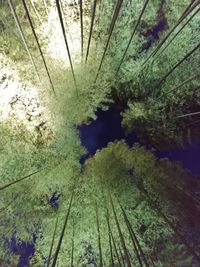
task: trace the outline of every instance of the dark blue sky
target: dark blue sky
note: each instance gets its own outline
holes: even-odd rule
[[[94,155],[97,149],[101,149],[107,146],[108,142],[122,139],[126,140],[127,144],[130,146],[139,141],[138,133],[134,132],[126,136],[122,127],[121,126],[121,122],[122,118],[119,111],[114,108],[110,108],[108,111],[104,111],[98,110],[96,114],[98,119],[92,120],[90,125],[84,125],[79,126],[80,134],[82,145],[86,147],[88,151],[88,154],[82,156],[81,160],[81,164],[90,156]],[[178,148],[171,150],[160,151],[156,150],[155,155],[159,158],[166,157],[173,161],[181,161],[184,167],[188,169],[195,175],[200,175],[200,144],[196,145],[188,146],[185,150]]]

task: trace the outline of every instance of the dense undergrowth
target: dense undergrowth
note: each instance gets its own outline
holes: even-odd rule
[[[197,1],[193,1],[185,18],[181,21],[181,17],[191,1],[123,1],[115,26],[112,32],[111,18],[116,7],[115,1],[97,1],[96,13],[87,63],[85,62],[90,28],[92,2],[88,1],[83,2],[83,58],[81,53],[80,3],[76,1],[62,1],[62,14],[75,75],[74,81],[59,20],[56,1],[25,1],[29,11],[45,62],[45,67],[23,6],[23,1],[0,1],[0,95],[1,99],[0,114],[0,151],[0,237],[2,241],[0,247],[0,256],[3,266],[16,266],[16,257],[9,248],[9,241],[14,235],[18,242],[26,241],[31,242],[33,234],[37,236],[35,244],[36,252],[30,262],[30,266],[46,266],[49,258],[53,265],[56,260],[60,266],[121,266],[129,261],[135,266],[199,266],[200,262],[199,249],[199,241],[200,231],[198,222],[200,205],[199,182],[178,164],[165,160],[157,160],[151,152],[138,145],[130,148],[122,141],[110,143],[107,147],[98,152],[81,166],[79,159],[86,149],[81,146],[79,135],[76,127],[83,123],[88,123],[90,118],[96,118],[95,112],[98,108],[107,109],[117,98],[119,103],[125,103],[122,125],[128,131],[138,128],[141,134],[141,139],[156,147],[169,147],[177,144],[183,146],[199,140],[198,131],[199,127],[198,115],[187,115],[199,111],[200,98],[199,81],[199,30],[200,24]],[[12,2],[33,59],[32,63],[17,28],[10,9]],[[135,232],[136,247],[140,248],[135,253],[124,210]],[[57,245],[62,235],[63,224],[70,209],[70,215],[59,252]],[[53,208],[50,199],[55,192],[59,193],[58,206]],[[110,32],[111,38],[101,68],[99,68]],[[126,47],[134,30],[134,35],[126,54]],[[156,48],[166,37],[166,41],[157,52]],[[169,33],[177,22],[180,22],[168,38]],[[115,211],[119,220],[120,230],[115,215]],[[71,209],[69,205],[72,195],[73,199]],[[145,2],[147,5],[140,19]]]

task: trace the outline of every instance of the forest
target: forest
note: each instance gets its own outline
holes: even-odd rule
[[[159,156],[157,151],[186,150],[191,146],[200,147],[200,0],[0,0],[0,267],[200,267],[200,173],[195,173],[179,161]],[[112,115],[104,128],[99,122],[100,116],[104,122],[112,111]],[[191,161],[200,167],[200,159],[193,155]],[[117,129],[113,126],[115,119],[119,125]]]

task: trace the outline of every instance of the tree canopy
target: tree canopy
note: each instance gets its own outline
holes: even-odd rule
[[[118,105],[122,118],[122,126],[127,133],[138,128],[141,142],[160,148],[172,147],[176,145],[184,147],[199,140],[199,110],[200,105],[199,62],[200,58],[199,27],[199,0],[150,1],[126,0],[95,1],[69,0],[8,0],[0,2],[0,175],[0,262],[5,266],[17,266],[18,256],[12,251],[10,240],[15,239],[17,243],[30,242],[35,248],[35,252],[28,265],[36,267],[47,266],[101,266],[143,266],[147,267],[200,266],[200,229],[199,225],[200,205],[199,180],[177,162],[156,158],[153,151],[139,144],[129,147],[124,140],[112,142],[81,164],[80,157],[86,152],[86,148],[82,146],[78,126],[96,118],[97,109],[108,110],[111,104]]]

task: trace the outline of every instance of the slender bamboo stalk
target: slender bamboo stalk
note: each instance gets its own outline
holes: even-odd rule
[[[114,248],[117,259],[119,266],[121,266],[120,258],[118,253],[117,248],[112,232],[110,224],[109,216],[109,212],[107,208],[107,210],[106,218],[109,234],[109,236],[111,240],[110,249],[110,253],[112,250],[112,242],[114,247]],[[111,255],[111,260],[114,267],[114,258],[112,253]]]
[[[45,11],[48,18],[48,9],[46,0],[43,0],[44,5],[45,7]]]
[[[123,263],[122,267],[126,267],[124,256],[121,249],[120,244],[118,250],[119,250],[120,256],[122,260],[122,264]]]
[[[51,79],[51,77],[45,60],[43,53],[41,49],[41,46],[40,46],[38,38],[36,33],[30,16],[29,11],[27,7],[26,1],[24,0],[22,0],[23,5],[29,22],[31,29],[35,39],[41,56],[48,76],[51,87],[54,94],[56,97],[56,95],[53,83]]]
[[[65,31],[65,29],[63,21],[61,9],[60,5],[60,1],[58,0],[56,0],[56,5],[58,13],[61,26],[64,39],[66,47],[69,60],[72,73],[75,85],[77,95],[78,97],[78,94],[76,80],[73,66],[70,52],[67,39]]]
[[[156,267],[154,262],[151,256],[149,254],[148,256],[150,263],[151,261],[152,267]]]
[[[55,225],[52,239],[49,253],[47,263],[47,267],[51,266],[50,265],[51,258],[52,254],[53,247],[54,245],[55,237],[57,229],[58,221],[58,216],[57,216]]]
[[[81,56],[83,62],[83,53],[84,41],[83,26],[83,1],[81,0],[79,1],[80,11],[80,20],[81,34]]]
[[[61,12],[63,15],[63,20],[65,25],[66,31],[69,35],[69,37],[73,45],[73,39],[71,34],[69,30],[69,28],[70,28],[68,23],[67,22],[66,18],[65,17],[65,13],[64,6],[62,1],[60,1],[60,4]]]
[[[75,229],[74,222],[73,220],[73,225],[72,240],[72,244],[71,259],[71,267],[74,267],[74,241],[75,231],[74,227]]]
[[[156,48],[152,52],[143,63],[142,66],[144,66],[151,57],[156,55],[165,42],[167,41],[170,36],[181,23],[188,15],[188,14],[192,12],[196,6],[197,5],[193,6],[192,5],[194,1],[192,1],[186,8],[183,12],[182,14],[178,20],[168,33],[160,42]]]
[[[131,263],[128,252],[125,242],[121,229],[117,216],[114,206],[113,201],[110,193],[110,201],[112,208],[115,220],[119,235],[121,244],[123,249],[126,262],[128,267],[131,267],[132,266]]]
[[[3,21],[5,20],[1,17],[3,16],[0,16],[0,20],[3,25],[5,28],[9,28],[8,23],[7,25],[6,21]]]
[[[183,14],[182,15],[179,19],[177,23],[177,26],[176,24],[174,28],[173,26],[173,31],[170,31],[166,37],[164,39],[164,43],[163,41],[159,44],[158,45],[153,54],[153,56],[155,56],[161,48],[165,42],[175,30],[182,22],[196,7],[200,2],[200,1],[197,1],[192,7],[192,3],[189,4],[188,8],[186,8],[187,10],[188,11]]]
[[[181,118],[190,116],[199,115],[200,115],[200,110],[199,112],[195,112],[181,115],[176,117],[177,118]]]
[[[148,199],[147,203],[158,213],[174,232],[187,249],[190,254],[196,259],[199,264],[200,264],[200,257],[196,252],[190,245],[184,237],[179,231],[175,225],[168,219],[158,206],[155,201],[153,201],[150,197],[148,193],[144,188],[142,191],[146,197],[147,201]],[[142,190],[138,188],[140,191]]]
[[[173,68],[167,72],[168,73],[163,76],[165,77],[162,77],[160,81],[156,87],[159,88],[162,84],[168,77],[169,75],[173,73],[174,70],[178,67],[187,59],[197,50],[200,48],[200,43],[188,53],[176,64],[175,64]]]
[[[143,267],[142,261],[140,257],[139,252],[135,243],[134,237],[133,236],[129,225],[126,221],[126,220],[125,218],[125,222],[129,231],[129,232],[133,246],[136,256],[141,267]]]
[[[121,262],[117,248],[116,243],[114,237],[112,233],[112,231],[109,233],[111,233],[111,237],[115,252],[119,266],[121,266]]]
[[[178,35],[188,24],[196,15],[199,11],[200,10],[200,6],[192,15],[182,26],[176,33],[172,38],[167,44],[160,52],[161,53],[163,53],[166,49],[173,41]],[[158,55],[160,55],[159,53]]]
[[[186,215],[194,220],[192,221],[199,221],[200,216],[200,212],[196,204],[196,201],[192,201],[192,199],[191,197],[186,195],[185,192],[183,192],[177,191],[177,188],[172,186],[165,185],[165,187],[162,183],[163,188],[167,191],[168,191],[168,198],[171,198],[174,202],[175,203],[180,205],[180,212],[184,215],[188,214]],[[187,206],[187,203],[190,203],[190,210],[184,208]]]
[[[56,265],[57,260],[58,256],[62,243],[63,239],[67,224],[71,208],[72,204],[73,197],[74,195],[74,190],[73,193],[72,193],[68,208],[68,209],[64,223],[61,234],[59,240],[56,250],[53,261],[51,267],[55,267]]]
[[[20,195],[21,194],[17,194],[14,198],[15,199],[13,199],[4,207],[0,209],[0,213],[5,211],[13,202],[14,204],[16,200]]]
[[[91,22],[89,36],[88,43],[87,47],[86,56],[85,62],[87,63],[87,61],[89,53],[90,46],[92,34],[94,22],[96,11],[97,0],[94,0],[92,12]]]
[[[199,77],[200,77],[200,73],[197,74],[187,79],[180,84],[172,88],[160,95],[157,99],[159,99],[163,97],[166,97],[167,94],[175,91],[183,86],[189,82]]]
[[[28,45],[27,40],[26,41],[25,35],[22,28],[16,12],[13,4],[12,0],[8,0],[8,3],[12,14],[15,21],[15,23],[19,32],[24,45],[29,57],[34,69],[38,79],[41,84],[41,80],[39,75],[38,70],[37,68],[31,52]]]
[[[100,63],[97,73],[95,80],[95,82],[96,82],[100,71],[106,54],[110,41],[114,27],[120,11],[123,1],[124,0],[117,0],[117,1],[114,12],[113,16],[109,29],[109,33],[105,48],[104,49],[104,50]]]
[[[3,17],[1,13],[0,16],[0,20],[5,28],[9,30],[11,33],[12,31],[12,33],[15,37],[21,41],[21,37],[20,39],[18,34],[16,34],[16,33],[10,26],[7,22],[4,16]]]
[[[131,225],[129,220],[125,212],[125,211],[121,205],[120,203],[120,205],[124,218],[125,222],[129,231],[133,245],[134,248],[136,252],[137,257],[141,267],[143,266],[138,250],[139,249],[140,252],[143,258],[143,260],[145,264],[146,267],[150,267],[150,266],[142,249],[137,238],[132,226]],[[136,245],[137,243],[137,247]],[[138,245],[138,249],[137,248]]]
[[[97,21],[97,29],[99,30],[100,28],[101,14],[103,9],[103,5],[102,0],[100,0],[99,3],[99,13]],[[97,54],[98,48],[98,43],[99,45],[98,38],[100,40],[101,39],[101,35],[100,30],[98,34],[98,35],[96,43],[95,51]]]
[[[185,15],[189,10],[196,0],[191,0],[191,3],[190,4],[184,11],[181,18],[180,19],[184,16],[185,16]]]
[[[135,24],[133,32],[126,48],[123,55],[117,70],[116,75],[117,75],[123,62],[127,52],[129,48],[131,43],[136,31],[138,26],[140,22],[144,12],[148,4],[149,0],[145,0],[145,2],[142,9],[137,21]]]
[[[0,186],[0,191],[1,191],[11,186],[24,180],[27,179],[40,172],[45,169],[40,169],[34,172],[19,179],[9,183],[3,186]]]
[[[109,217],[108,210],[107,208],[106,220],[108,228],[109,241],[110,255],[111,259],[111,263],[112,267],[114,267],[114,260],[113,256],[112,243],[111,231],[110,226]]]
[[[173,193],[172,193],[176,199],[176,196],[175,191],[182,195],[181,198],[184,197],[188,198],[188,199],[189,204],[192,200],[194,204],[195,202],[195,206],[200,206],[200,199],[198,197],[194,196],[194,192],[190,193],[189,193],[185,190],[181,187],[183,186],[177,185],[173,183],[169,185],[166,185],[166,182],[161,180],[160,178],[157,182],[163,187],[164,190],[165,188],[169,190],[171,192],[175,192]]]
[[[31,5],[36,15],[37,16],[39,21],[40,21],[40,24],[42,24],[42,21],[40,16],[34,4],[33,0],[30,0]]]
[[[97,229],[98,239],[99,255],[100,258],[99,267],[103,267],[103,264],[102,251],[101,239],[100,230],[99,219],[98,212],[97,203],[95,203],[96,205],[96,217]]]

